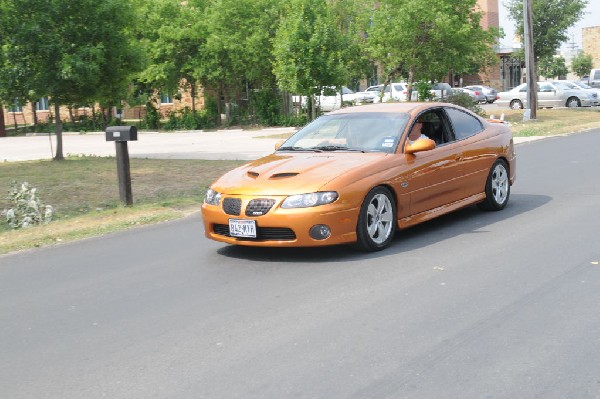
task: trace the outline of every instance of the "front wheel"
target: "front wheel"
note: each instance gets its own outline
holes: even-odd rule
[[[510,108],[514,110],[523,109],[523,105],[521,101],[519,100],[512,100],[510,103]]]
[[[567,100],[566,105],[567,107],[572,108],[581,107],[581,103],[579,99],[576,97],[571,97]]]
[[[356,229],[357,239],[357,246],[361,249],[367,251],[379,251],[389,246],[394,236],[396,224],[396,207],[394,199],[390,191],[384,187],[375,187],[366,196],[361,207]]]
[[[486,182],[485,191],[486,196],[485,200],[478,204],[480,209],[490,211],[496,211],[504,209],[508,201],[510,193],[510,183],[507,163],[503,160],[499,159],[493,165],[490,171]]]

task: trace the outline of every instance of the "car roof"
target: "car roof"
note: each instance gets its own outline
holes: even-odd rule
[[[416,102],[396,102],[392,103],[381,103],[364,105],[344,108],[328,113],[330,115],[335,114],[358,113],[376,112],[389,113],[409,113],[418,112],[425,109],[451,105],[452,104],[439,103],[437,102],[433,104],[432,103]]]

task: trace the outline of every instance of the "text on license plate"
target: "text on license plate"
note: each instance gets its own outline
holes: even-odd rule
[[[255,220],[235,219],[229,219],[229,225],[230,235],[234,237],[239,237],[256,238],[256,224]]]

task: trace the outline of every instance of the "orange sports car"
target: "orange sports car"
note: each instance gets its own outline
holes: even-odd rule
[[[274,153],[230,171],[215,181],[207,191],[201,211],[207,238],[231,244],[271,247],[304,247],[354,243],[366,251],[377,251],[389,246],[397,229],[402,229],[469,205],[476,204],[484,210],[502,210],[508,203],[511,185],[515,182],[516,157],[511,133],[507,125],[482,118],[460,106],[433,102],[429,103],[388,103],[351,107],[329,113],[313,121],[278,146]]]

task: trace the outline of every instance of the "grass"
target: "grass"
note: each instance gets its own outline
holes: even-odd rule
[[[36,188],[41,201],[56,208],[54,220],[50,224],[12,231],[3,219],[0,223],[0,254],[65,241],[83,238],[120,230],[131,227],[179,218],[199,209],[208,186],[224,172],[245,162],[229,161],[130,159],[134,207],[125,207],[120,204],[115,157],[70,157],[60,162],[50,160],[0,163],[0,193],[8,193],[12,181],[22,182],[26,181]],[[4,195],[0,195],[0,209],[6,209],[9,204]]]
[[[94,236],[142,225],[175,219],[199,210],[207,187],[224,172],[245,162],[240,161],[167,160],[130,158],[134,207],[124,207],[120,205],[115,157],[78,156],[59,162],[50,160],[0,163],[0,210],[9,207],[5,197],[13,180],[20,182],[28,181],[36,189],[43,203],[55,207],[55,218],[50,224],[17,230],[11,230],[4,221],[0,219],[0,254]],[[538,110],[537,120],[523,122],[523,110],[505,110],[493,115],[498,118],[502,112],[509,123],[515,137],[560,135],[600,127],[600,109],[594,108]],[[279,134],[269,138],[287,138],[290,134]]]
[[[571,109],[567,108],[555,109],[543,109],[537,110],[537,119],[524,122],[523,119],[524,110],[509,110],[503,111],[493,115],[498,119],[503,112],[505,120],[510,123],[513,136],[518,137],[545,136],[549,136],[565,134],[582,131],[600,126],[600,109],[595,107],[591,108],[581,108]]]

